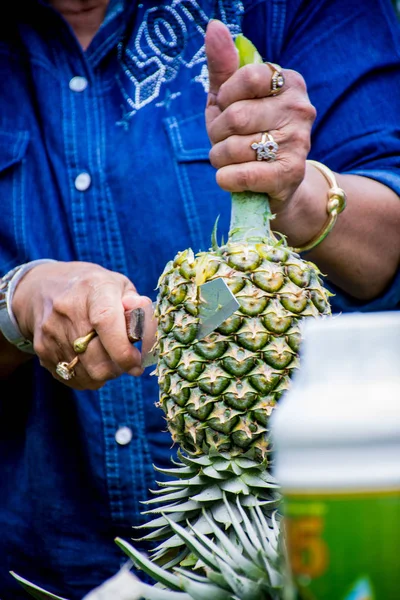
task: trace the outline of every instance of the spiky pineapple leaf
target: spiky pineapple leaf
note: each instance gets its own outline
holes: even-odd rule
[[[196,529],[189,525],[194,534],[201,544],[215,556],[219,556],[223,560],[231,564],[234,568],[235,562],[223,549],[218,547],[210,538],[196,531]]]
[[[193,600],[233,600],[233,597],[231,593],[211,583],[201,583],[187,578],[183,578],[183,584],[184,588],[190,595]]]
[[[144,584],[141,589],[142,596],[144,600],[192,600],[192,596],[184,592],[176,592],[167,590]]]
[[[218,500],[222,499],[222,492],[219,486],[215,485],[207,488],[199,494],[192,496],[192,500],[198,502],[206,502],[210,501],[214,502]]]
[[[208,566],[211,568],[215,568],[215,558],[213,554],[204,548],[200,542],[191,534],[187,532],[184,528],[174,522],[170,521],[169,523],[172,529],[186,544],[188,548]]]
[[[192,500],[187,501],[180,504],[176,503],[171,504],[164,507],[161,507],[147,511],[142,512],[143,515],[148,514],[166,513],[173,512],[179,512],[187,514],[190,511],[198,509],[199,507],[197,502]]]
[[[256,562],[257,555],[255,550],[252,544],[248,538],[234,512],[232,509],[233,508],[228,501],[225,495],[224,500],[227,509],[229,514],[230,520],[238,538],[244,549],[252,561]]]
[[[260,584],[245,577],[238,575],[233,568],[232,568],[222,560],[216,557],[216,561],[221,572],[224,576],[226,581],[228,581],[235,595],[242,600],[265,600],[265,590],[263,590]]]
[[[66,600],[64,597],[58,596],[47,591],[22,577],[16,573],[12,571],[9,572],[27,592],[37,600]]]
[[[213,533],[220,543],[221,547],[225,550],[226,553],[240,569],[253,579],[261,578],[263,574],[259,567],[247,559],[243,554],[243,549],[234,544],[229,538],[216,524],[203,508],[203,515],[209,523]]]
[[[172,493],[164,495],[160,498],[152,498],[148,500],[142,502],[142,504],[150,505],[151,504],[156,504],[161,502],[166,502],[178,500],[188,497],[191,493],[188,488],[185,488],[181,490],[176,490]]]
[[[158,566],[137,550],[127,542],[121,538],[116,538],[115,541],[118,546],[129,556],[134,563],[138,567],[165,586],[173,589],[174,590],[180,590],[182,589],[178,578],[174,575]]]
[[[218,251],[219,249],[219,247],[217,239],[217,234],[218,222],[220,217],[218,214],[218,216],[213,227],[211,238],[212,248],[214,251]]]

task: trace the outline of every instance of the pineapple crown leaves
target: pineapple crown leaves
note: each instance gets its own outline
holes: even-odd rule
[[[217,544],[188,523],[190,533],[178,524],[171,522],[171,527],[193,553],[212,571],[219,571],[224,578],[226,586],[229,586],[236,596],[242,600],[253,600],[265,597],[266,587],[264,565],[259,559],[259,567],[254,559],[262,549],[258,547],[252,554],[252,561],[245,557],[245,548],[240,546],[235,547],[227,535],[208,517],[208,521],[213,531],[221,545]],[[245,529],[237,522],[235,529],[237,534],[240,533],[241,538],[245,537],[249,547],[255,540],[252,536],[254,530],[246,525]],[[230,553],[234,549],[234,558]],[[191,573],[187,573],[187,577],[191,577]],[[246,530],[250,529],[250,534]],[[207,577],[209,576],[206,568]]]
[[[131,559],[137,567],[141,569],[162,585],[175,591],[186,591],[193,600],[205,600],[209,598],[225,600],[253,600],[266,598],[266,592],[272,593],[271,588],[280,589],[281,579],[275,567],[280,557],[277,541],[279,529],[273,516],[269,525],[260,505],[256,505],[252,512],[253,522],[249,519],[237,500],[235,509],[224,494],[224,500],[234,531],[234,536],[224,533],[213,517],[205,508],[202,512],[202,518],[210,525],[208,530],[215,538],[213,539],[202,533],[199,527],[186,520],[187,529],[165,516],[170,528],[181,541],[191,554],[188,558],[189,566],[193,565],[195,558],[203,568],[204,575],[174,566],[179,563],[177,559],[166,563],[174,572],[166,571],[166,565],[161,567],[142,554],[126,542],[117,538],[116,542]],[[150,593],[149,599],[157,598]],[[239,513],[242,517],[241,521],[237,518]]]
[[[257,506],[268,512],[279,507],[281,500],[278,484],[275,479],[266,469],[266,463],[257,463],[251,460],[252,452],[237,457],[215,452],[210,455],[197,456],[185,454],[178,450],[180,461],[172,460],[175,467],[171,469],[156,469],[168,476],[172,475],[176,479],[160,483],[161,488],[153,491],[155,498],[142,502],[151,508],[143,513],[153,515],[154,519],[134,528],[138,530],[153,530],[137,541],[151,540],[156,541],[167,540],[151,551],[155,553],[154,560],[161,558],[169,549],[183,544],[176,535],[168,539],[168,519],[181,523],[189,518],[195,527],[205,534],[213,534],[212,530],[202,514],[204,508],[211,513],[216,521],[226,528],[230,521],[230,516],[223,500],[224,496],[234,497],[238,496],[241,505],[246,512]],[[241,513],[233,507],[238,522],[242,520]]]
[[[239,68],[247,64],[259,63],[263,63],[263,59],[252,42],[242,34],[239,34],[235,36],[234,44],[238,52],[239,60]]]
[[[64,598],[51,593],[29,581],[24,578],[16,573],[10,570],[10,573],[18,582],[23,588],[26,591],[33,597],[37,600],[67,600]]]

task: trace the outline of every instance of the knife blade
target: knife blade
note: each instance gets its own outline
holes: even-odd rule
[[[239,303],[225,282],[221,277],[205,283],[200,286],[199,326],[196,338],[202,340],[218,327],[238,309]],[[146,367],[157,363],[158,357],[158,349],[156,345],[157,320],[154,314],[155,302],[144,307],[125,312],[129,341],[136,342],[141,341],[142,367]]]

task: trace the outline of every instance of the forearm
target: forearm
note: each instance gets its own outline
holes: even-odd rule
[[[6,378],[14,372],[17,367],[33,358],[33,355],[18,350],[15,346],[8,342],[0,331],[0,381]]]
[[[352,296],[360,300],[371,300],[383,292],[395,275],[400,259],[400,199],[391,189],[376,181],[356,175],[336,175],[339,186],[345,190],[347,197],[347,207],[338,217],[335,227],[323,242],[304,256],[316,263],[332,282]],[[307,242],[322,229],[327,220],[326,210],[328,185],[325,177],[313,167],[308,165],[305,179],[288,208],[279,213],[272,225],[274,229],[285,234],[291,247],[301,246]],[[273,211],[278,207],[272,205]]]

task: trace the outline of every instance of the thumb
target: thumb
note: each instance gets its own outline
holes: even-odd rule
[[[211,20],[208,24],[205,37],[205,46],[209,75],[209,93],[206,108],[216,106],[216,100],[218,92],[221,86],[238,68],[239,64],[238,53],[229,30],[221,21],[215,20]]]

